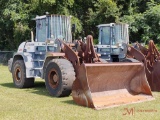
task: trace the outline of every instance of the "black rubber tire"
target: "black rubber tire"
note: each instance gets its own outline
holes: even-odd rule
[[[60,97],[69,96],[71,92],[73,82],[75,79],[75,74],[74,69],[72,65],[68,60],[64,59],[55,59],[51,60],[48,64],[46,68],[45,78],[45,82],[46,88],[51,96]]]
[[[18,60],[14,62],[12,72],[13,82],[15,86],[15,87],[20,88],[29,88],[34,86],[34,78],[26,78],[26,68],[23,60]],[[18,75],[19,74],[21,75]]]
[[[140,62],[138,60],[131,58],[126,58],[121,61],[122,62]]]

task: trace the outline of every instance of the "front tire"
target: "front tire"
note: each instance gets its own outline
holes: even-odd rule
[[[54,59],[52,60],[51,60],[48,64],[46,68],[45,79],[46,88],[51,96],[60,97],[69,96],[71,92],[73,82],[75,79],[75,74],[74,69],[72,65],[68,60],[64,59]]]
[[[14,62],[12,72],[13,82],[15,86],[15,87],[20,88],[27,88],[35,86],[34,85],[34,78],[26,78],[26,68],[23,60],[18,60]]]

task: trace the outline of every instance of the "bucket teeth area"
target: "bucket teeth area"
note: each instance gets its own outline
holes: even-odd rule
[[[91,93],[92,98],[94,105],[95,109],[101,109],[113,107],[119,106],[123,104],[123,105],[127,104],[136,103],[147,101],[153,100],[154,99],[151,95],[147,95],[143,94],[134,95],[130,93],[125,89],[121,89],[119,90],[107,91],[103,92]]]
[[[103,109],[105,108],[118,106],[124,104],[128,104],[141,102],[146,101],[153,100],[152,94],[148,83],[145,74],[144,67],[142,63],[109,63],[105,64],[82,64],[79,69],[77,77],[74,83],[73,82],[72,96],[75,102],[80,105],[89,107],[97,109]],[[79,91],[81,92],[76,92]]]

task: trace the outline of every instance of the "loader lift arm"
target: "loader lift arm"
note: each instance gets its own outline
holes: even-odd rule
[[[80,48],[80,49],[77,53],[77,54],[65,43],[63,41],[59,40],[60,41],[62,45],[61,46],[62,52],[66,53],[65,54],[65,57],[72,63],[75,69],[77,75],[78,71],[78,70],[81,64],[84,63],[102,63],[102,62],[99,58],[97,54],[95,52],[93,45],[93,37],[90,35],[88,35],[87,38],[87,43],[79,42],[78,43],[78,44]]]

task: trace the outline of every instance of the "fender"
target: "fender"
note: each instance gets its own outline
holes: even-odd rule
[[[10,72],[12,72],[12,67],[15,61],[18,60],[24,60],[24,62],[25,62],[27,58],[25,56],[23,52],[24,50],[24,48],[27,42],[22,42],[19,46],[17,51],[18,52],[14,54],[13,58],[10,58],[9,62],[8,60],[8,67]],[[26,66],[26,65],[25,64],[25,66]]]
[[[25,64],[25,61],[27,61],[27,59],[24,55],[23,53],[17,53],[12,57],[14,58],[11,58],[8,62],[8,67],[10,72],[12,72],[12,68],[15,61],[18,60],[23,60]],[[26,64],[25,65],[26,67]]]

